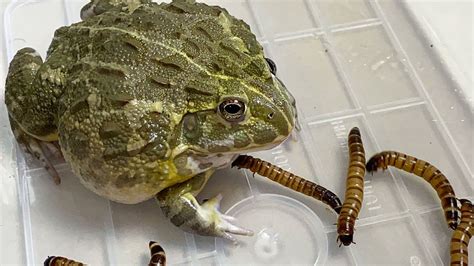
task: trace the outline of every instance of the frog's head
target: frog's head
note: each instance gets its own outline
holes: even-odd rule
[[[205,13],[208,18],[193,25],[192,35],[182,43],[182,50],[186,57],[179,61],[187,67],[187,71],[177,83],[182,83],[186,94],[187,108],[175,121],[179,121],[176,139],[174,154],[183,154],[187,151],[210,158],[215,158],[224,155],[228,158],[234,155],[259,150],[268,149],[282,143],[291,133],[296,123],[296,111],[294,99],[284,85],[276,76],[276,65],[264,56],[263,48],[249,26],[243,21],[232,16],[224,9],[190,1],[173,1],[167,8],[171,7],[190,12]],[[180,58],[181,54],[174,57]]]
[[[185,141],[188,147],[194,152],[207,155],[224,154],[237,154],[271,148],[283,142],[290,134],[295,127],[296,119],[296,109],[294,99],[281,81],[275,76],[276,72],[275,64],[262,56],[260,63],[265,67],[263,74],[257,78],[248,75],[245,79],[234,78],[221,76],[219,82],[220,86],[214,95],[206,95],[192,96],[200,98],[191,100],[190,111],[184,116],[181,122],[181,136]],[[194,102],[205,103],[203,110],[197,110]]]

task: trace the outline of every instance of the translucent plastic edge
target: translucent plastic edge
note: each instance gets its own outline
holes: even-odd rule
[[[425,20],[423,16],[418,15],[413,6],[408,0],[402,0],[400,3],[407,13],[417,24],[421,32],[421,36],[425,39],[434,44],[433,49],[436,55],[441,59],[443,70],[448,73],[456,87],[460,88],[459,92],[461,100],[465,102],[470,108],[471,112],[474,112],[474,104],[472,86],[472,82],[462,72],[458,64],[450,54],[443,44],[442,40],[438,38],[435,32],[431,27],[429,23]]]
[[[470,180],[469,177],[472,177],[473,173],[469,170],[468,164],[464,156],[462,156],[461,150],[452,136],[451,131],[448,127],[446,121],[442,118],[438,109],[434,103],[431,96],[428,92],[417,71],[416,71],[411,59],[403,47],[402,44],[388,20],[384,10],[380,5],[378,0],[369,0],[370,5],[379,18],[383,21],[383,27],[393,47],[397,53],[406,59],[405,65],[408,70],[409,76],[421,97],[426,101],[426,108],[429,112],[429,114],[439,122],[435,124],[441,136],[447,145],[448,148],[454,158],[460,162],[459,165],[462,172],[466,180]]]
[[[17,143],[14,147],[16,155],[17,167],[17,175],[16,182],[19,201],[20,206],[21,210],[21,217],[23,233],[24,241],[25,254],[25,258],[27,265],[35,265],[35,259],[33,239],[31,217],[30,200],[28,190],[29,192],[29,187],[26,175],[26,170],[25,168],[26,164],[25,159]]]
[[[15,148],[17,170],[16,172],[17,176],[16,181],[19,203],[21,209],[20,213],[21,217],[24,241],[24,246],[25,252],[24,256],[27,265],[35,265],[34,244],[33,244],[30,203],[28,183],[26,179],[25,159],[18,146],[16,143]],[[7,58],[7,63],[9,63],[13,57],[13,48],[11,47],[11,43],[13,34],[11,30],[11,15],[15,9],[29,2],[28,0],[13,0],[5,9],[3,15],[4,29],[3,27],[4,35],[4,39]]]
[[[4,29],[4,39],[7,58],[7,61],[10,62],[13,57],[14,50],[11,46],[11,43],[13,39],[13,32],[10,30],[12,29],[11,22],[12,18],[11,14],[13,13],[15,9],[30,2],[38,2],[34,0],[12,0],[10,4],[8,4],[4,11],[3,15]]]

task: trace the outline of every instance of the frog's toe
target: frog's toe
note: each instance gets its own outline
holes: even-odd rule
[[[28,136],[24,135],[19,138],[17,136],[19,146],[26,154],[30,154],[35,159],[40,162],[45,169],[49,173],[56,185],[59,185],[61,181],[60,177],[54,166],[46,154],[46,151],[48,148],[45,142],[40,141]]]
[[[33,137],[24,132],[18,124],[10,117],[11,126],[16,140],[17,140],[19,146],[24,153],[31,155],[35,159],[40,162],[41,162],[42,166],[46,169],[53,179],[55,184],[59,185],[61,180],[59,175],[54,166],[51,162],[49,156],[48,156],[51,152],[49,146],[60,145],[55,142],[52,143],[40,140]]]
[[[35,140],[35,143],[33,143],[30,146],[33,152],[33,155],[39,160],[50,175],[52,177],[55,184],[58,185],[62,182],[59,175],[53,164],[51,162],[48,156],[46,156],[46,151],[48,148],[45,142]]]
[[[57,171],[46,154],[46,149],[48,149],[45,143],[32,138],[31,138],[27,144],[23,143],[19,143],[19,144],[23,151],[27,153],[32,155],[35,159],[39,161],[52,178],[55,184],[58,185],[62,182]]]
[[[235,242],[237,240],[231,235],[244,235],[249,236],[253,235],[253,231],[243,228],[232,223],[237,220],[233,217],[228,215],[222,214],[219,210],[220,202],[222,198],[221,193],[215,197],[207,201],[201,206],[204,212],[209,214],[208,217],[210,224],[214,224],[214,235],[223,237],[230,240]]]
[[[231,223],[227,220],[223,218],[221,222],[217,227],[224,232],[225,232],[224,237],[226,233],[227,234],[231,234],[240,235],[251,236],[254,234],[253,231],[240,227]]]
[[[57,142],[44,142],[50,154],[51,154],[56,158],[64,160],[64,157],[62,153],[61,149],[59,145],[59,142],[55,141]]]
[[[193,194],[197,194],[200,190],[205,182],[212,172],[207,172],[198,175],[187,181],[176,185],[157,193],[156,198],[165,216],[176,226],[188,232],[206,236],[221,237],[236,242],[234,235],[244,235],[249,236],[254,235],[252,231],[235,225],[236,218],[224,214],[219,211],[220,203],[222,199],[222,195],[218,195],[200,204]]]

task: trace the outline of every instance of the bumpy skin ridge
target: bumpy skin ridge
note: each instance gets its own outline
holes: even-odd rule
[[[281,83],[271,75],[263,55],[263,50],[246,24],[228,14],[224,9],[190,1],[174,1],[169,4],[158,4],[143,0],[130,2],[97,0],[94,13],[87,15],[84,21],[57,30],[43,65],[36,55],[29,71],[24,70],[25,60],[13,59],[6,87],[6,101],[10,115],[27,133],[44,140],[55,140],[58,134],[64,156],[85,186],[102,196],[122,203],[135,203],[148,199],[163,189],[220,166],[211,164],[196,166],[189,160],[190,155],[198,154],[212,157],[222,153],[236,153],[253,149],[263,149],[283,141],[294,127],[295,109],[291,106],[289,94]],[[224,97],[238,98],[247,103],[247,119],[238,125],[226,123],[215,111]],[[18,56],[30,57],[35,51],[25,51]]]

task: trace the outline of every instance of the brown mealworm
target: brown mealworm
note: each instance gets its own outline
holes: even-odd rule
[[[241,155],[232,163],[232,167],[245,168],[250,170],[251,172],[256,173],[293,190],[321,201],[328,205],[338,213],[339,213],[341,206],[341,202],[337,196],[329,190],[321,186],[294,174],[263,160],[246,155]]]
[[[362,207],[364,185],[365,167],[365,153],[359,129],[355,127],[350,130],[348,138],[349,154],[350,158],[346,183],[345,199],[338,219],[337,225],[338,241],[347,246],[353,243],[353,238],[355,222]]]
[[[84,266],[85,264],[63,257],[59,256],[48,256],[48,257],[44,262],[44,266]]]
[[[427,162],[409,155],[394,151],[383,151],[373,156],[367,163],[367,170],[371,173],[381,168],[385,170],[389,165],[421,177],[429,183],[437,193],[441,201],[441,204],[445,213],[445,218],[448,224],[448,226],[454,230],[457,226],[459,217],[459,209],[453,188],[444,174],[434,166]]]
[[[164,250],[160,245],[153,241],[150,241],[149,243],[149,247],[151,255],[149,266],[166,266],[166,255]]]
[[[469,200],[461,199],[461,221],[453,233],[451,240],[450,248],[451,260],[451,265],[455,265],[468,266],[468,246],[471,238],[474,233],[474,207]]]

